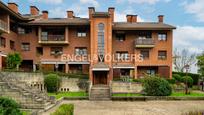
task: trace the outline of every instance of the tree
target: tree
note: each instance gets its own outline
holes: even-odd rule
[[[199,69],[198,68],[198,72],[201,76],[202,84],[202,90],[204,90],[204,52],[199,56],[197,56],[197,61],[198,59],[197,64],[197,65]]]
[[[19,103],[18,105],[15,101],[4,97],[0,97],[0,115],[22,115],[22,114],[19,108],[20,108]]]
[[[182,49],[184,50],[178,51],[176,48],[174,51],[174,58],[173,63],[175,67],[175,70],[179,72],[184,72],[186,64],[187,66],[188,64],[190,68],[193,64],[197,63],[196,62],[196,54],[192,54],[186,49]]]
[[[14,69],[18,70],[20,65],[22,61],[20,54],[16,52],[8,54],[7,59],[6,57],[7,68],[10,69]]]
[[[53,93],[58,91],[60,84],[60,77],[56,74],[49,74],[45,77],[44,81],[45,87],[46,87],[48,92]]]

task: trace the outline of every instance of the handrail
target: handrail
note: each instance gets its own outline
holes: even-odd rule
[[[150,38],[146,39],[136,39],[135,42],[136,45],[154,45],[155,43],[154,39]]]
[[[22,93],[22,90],[24,90],[32,94],[33,99],[35,99],[35,96],[37,96],[43,99],[43,101],[49,100],[49,98],[46,94],[46,92],[40,91],[37,90],[32,88],[31,86],[24,82],[20,81],[19,80],[16,76],[15,78],[11,73],[6,73],[6,75],[1,72],[0,73],[0,79],[1,79],[5,82],[7,83],[10,88],[18,88],[21,93]],[[21,85],[23,84],[24,86]]]
[[[63,35],[41,35],[41,41],[65,41],[65,36]]]

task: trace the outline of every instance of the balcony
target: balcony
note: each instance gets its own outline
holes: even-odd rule
[[[0,20],[0,33],[8,33],[8,24],[2,20]]]
[[[135,42],[135,47],[138,48],[153,48],[155,45],[155,41],[153,39],[147,38],[149,39],[136,39]]]
[[[68,44],[68,41],[65,40],[65,36],[63,35],[41,35],[41,37],[39,41],[40,44]]]

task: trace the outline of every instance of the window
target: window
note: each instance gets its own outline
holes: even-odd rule
[[[84,55],[87,55],[87,48],[75,48],[75,55],[82,55],[80,56]]]
[[[158,54],[158,59],[163,60],[167,59],[167,51],[159,51]]]
[[[98,58],[100,62],[104,62],[104,25],[105,24],[101,23],[99,24],[98,25]]]
[[[48,39],[48,32],[42,32],[41,35],[41,40],[43,41],[47,41]]]
[[[158,33],[158,40],[161,41],[167,41],[167,34],[165,33]]]
[[[10,41],[10,49],[15,50],[15,42],[11,40]]]
[[[116,34],[116,40],[121,41],[125,41],[125,34]]]
[[[86,37],[87,33],[86,35],[86,30],[78,30],[77,33],[77,37]]]
[[[43,55],[43,47],[36,47],[36,51],[37,55]]]
[[[22,43],[21,48],[23,51],[30,51],[30,43]]]
[[[2,37],[0,39],[0,47],[6,47],[6,39]]]
[[[128,60],[129,59],[129,55],[127,51],[123,52],[118,51],[117,53],[116,51],[116,60]]]
[[[151,39],[152,37],[152,32],[150,31],[140,31],[138,34],[139,38],[138,36],[138,39]]]
[[[27,34],[32,32],[32,28],[28,28],[27,26],[27,28],[19,27],[16,29],[18,30],[18,34]]]
[[[156,73],[157,72],[153,69],[148,69],[147,72],[148,75],[155,75]]]
[[[63,53],[63,47],[51,47],[51,55],[62,55]]]
[[[141,50],[140,53],[142,55],[143,59],[149,59],[149,50]]]

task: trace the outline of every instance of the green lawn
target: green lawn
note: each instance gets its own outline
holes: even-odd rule
[[[89,95],[85,92],[81,92],[83,91],[79,92],[60,92],[56,94],[57,93],[48,93],[49,96],[55,96],[56,98],[57,99],[58,99],[62,97],[86,97]]]
[[[181,96],[190,97],[204,97],[204,93],[195,92],[191,92],[191,93],[186,95],[184,92],[174,92],[169,96],[183,97]]]
[[[174,92],[169,96],[183,97],[204,97],[204,93],[200,92],[191,92],[191,93],[186,95],[184,92]],[[124,94],[114,94],[111,96],[116,97],[129,97],[140,96],[144,96],[141,94],[134,94],[126,93]]]

